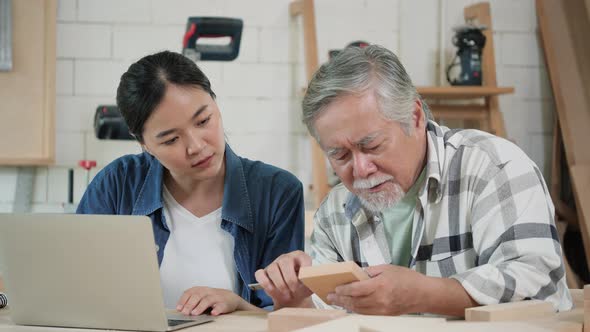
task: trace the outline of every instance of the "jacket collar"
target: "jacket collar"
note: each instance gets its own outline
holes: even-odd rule
[[[246,178],[240,157],[236,155],[230,147],[226,143],[225,150],[225,165],[226,169],[224,181],[224,189],[222,207],[222,219],[235,224],[247,230],[252,233],[254,226],[250,199],[246,183]],[[144,153],[149,163],[145,179],[139,190],[139,194],[134,204],[133,215],[148,215],[163,207],[162,187],[163,183],[164,167],[157,159],[145,152]]]

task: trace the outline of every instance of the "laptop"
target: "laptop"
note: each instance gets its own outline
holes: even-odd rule
[[[3,274],[11,318],[14,323],[21,325],[50,326],[145,331],[170,331],[211,321],[212,317],[207,315],[187,316],[164,308],[155,242],[150,219],[144,216],[39,214],[0,214],[0,268]]]

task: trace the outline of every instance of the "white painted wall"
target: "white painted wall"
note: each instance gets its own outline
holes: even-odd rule
[[[306,184],[311,180],[311,164],[306,133],[299,119],[299,92],[305,83],[300,22],[288,19],[288,0],[58,0],[57,53],[57,122],[56,126],[57,162],[54,167],[39,167],[36,172],[33,211],[62,211],[61,204],[67,200],[67,168],[76,168],[75,201],[79,200],[85,188],[86,173],[76,166],[79,159],[95,159],[101,168],[120,155],[139,152],[138,144],[131,142],[99,141],[94,138],[92,123],[95,108],[100,104],[114,104],[119,77],[132,62],[149,53],[166,49],[180,51],[187,16],[230,16],[243,18],[245,24],[240,56],[232,63],[206,62],[199,63],[211,80],[219,102],[230,143],[238,153],[251,159],[258,159],[290,170]],[[454,0],[315,0],[320,60],[326,62],[328,49],[341,48],[353,40],[362,39],[388,47],[399,55],[417,86],[438,84],[438,65],[441,35],[445,36],[444,51],[447,57],[454,51],[450,42],[452,26],[462,22],[462,7],[476,1]],[[537,34],[537,24],[533,0],[491,0],[499,84],[517,88],[514,95],[501,97],[501,109],[504,115],[509,136],[548,174],[554,106]],[[14,167],[0,167],[0,212],[10,212],[13,205],[17,171]],[[441,7],[444,25],[442,33],[440,29]]]

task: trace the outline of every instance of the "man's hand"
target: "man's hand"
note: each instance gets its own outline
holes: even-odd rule
[[[398,266],[386,264],[366,268],[365,270],[372,278],[367,280],[355,282],[337,287],[334,293],[328,295],[328,299],[331,303],[330,304],[341,306],[351,311],[362,314],[385,315],[400,315],[415,312],[418,301],[422,300],[420,297],[420,287],[425,276],[410,269]]]
[[[238,295],[229,290],[206,287],[194,287],[185,291],[179,300],[176,309],[184,315],[199,315],[203,313],[209,308],[211,308],[211,315],[216,316],[225,313],[229,313],[238,310],[250,310],[257,309],[256,307],[248,303]]]
[[[265,291],[273,300],[275,310],[284,307],[308,307],[312,306],[310,297],[312,293],[308,288],[299,281],[298,274],[300,268],[306,266],[311,266],[312,261],[310,256],[302,251],[294,251],[280,256],[273,262],[264,269],[256,270],[255,277]]]
[[[341,306],[351,311],[362,314],[385,315],[399,315],[411,313],[430,313],[463,317],[465,309],[479,305],[469,295],[456,279],[430,277],[404,267],[387,264],[369,267],[364,270],[373,278],[363,281],[355,282],[337,287],[334,293],[328,295],[329,304]]]

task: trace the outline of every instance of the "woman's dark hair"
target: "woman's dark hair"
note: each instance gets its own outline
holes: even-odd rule
[[[203,90],[215,99],[215,93],[212,91],[210,81],[193,61],[178,53],[167,51],[146,56],[130,66],[126,73],[122,75],[117,91],[117,105],[131,132],[139,142],[143,142],[143,135],[144,124],[162,100],[165,94],[167,85],[172,84],[183,86],[194,86]]]

